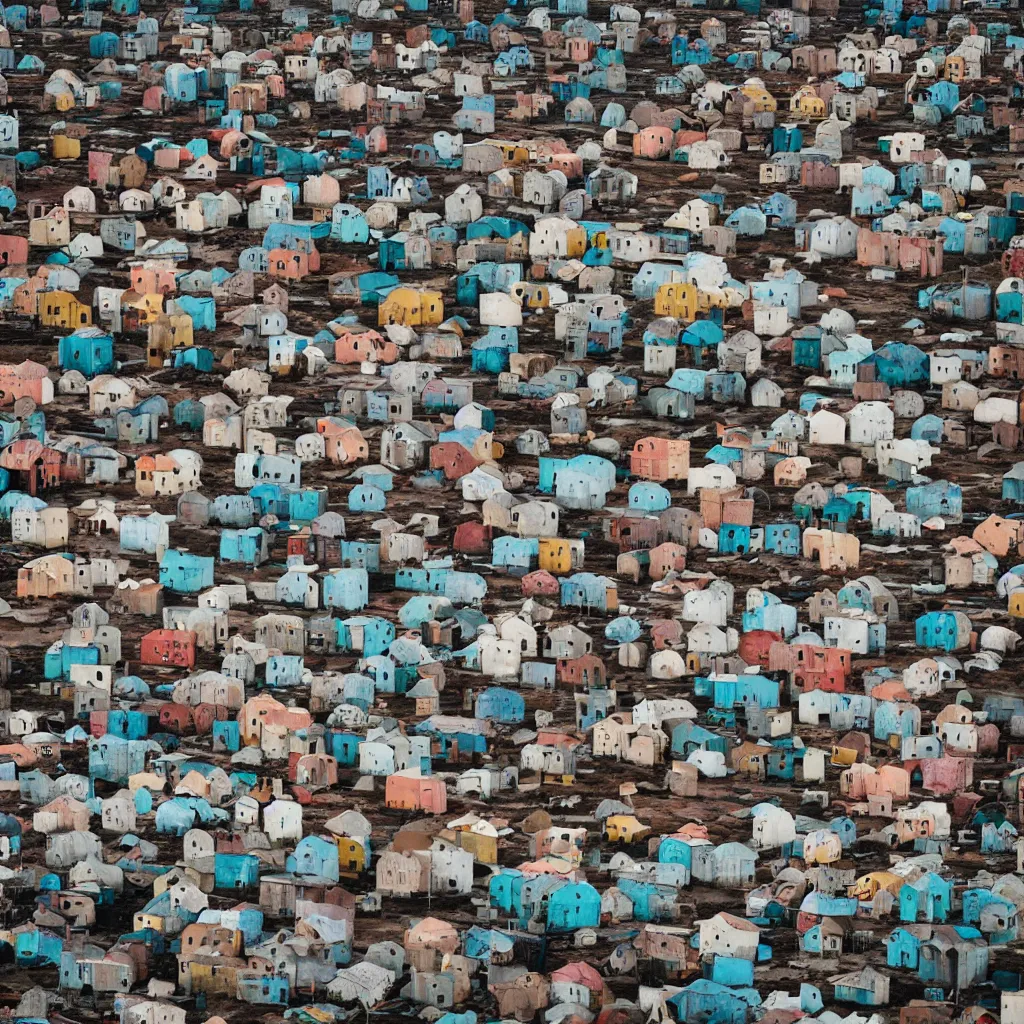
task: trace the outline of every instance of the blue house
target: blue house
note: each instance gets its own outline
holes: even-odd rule
[[[943,251],[953,253],[964,253],[966,238],[966,223],[947,216],[940,221],[939,230],[944,236]],[[939,207],[941,210],[941,198],[939,198]]]
[[[287,1006],[290,996],[290,983],[286,976],[260,974],[256,976],[244,975],[237,980],[237,998],[244,1003],[258,1005]]]
[[[920,728],[920,709],[914,705],[897,702],[883,702],[876,707],[873,725],[873,734],[875,738],[888,743],[892,737],[906,737],[918,735]]]
[[[375,513],[385,510],[387,503],[387,495],[382,489],[367,483],[359,483],[349,492],[348,501],[348,508],[351,513]]]
[[[587,730],[598,721],[604,719],[615,710],[617,699],[616,691],[608,689],[595,689],[587,691],[583,694],[576,694],[577,727],[582,730]]]
[[[955,612],[934,611],[925,613],[915,620],[915,635],[918,646],[929,648],[936,648],[949,652],[957,649],[959,628]]]
[[[757,205],[740,206],[726,218],[725,226],[733,228],[739,237],[760,237],[764,235],[767,229],[767,217],[765,212]],[[792,219],[795,226],[795,212]],[[795,211],[796,205],[793,201],[793,210]]]
[[[712,956],[711,963],[705,962],[704,967],[705,978],[709,977],[713,982],[731,987],[751,987],[754,983],[754,972],[755,964],[753,960],[717,955]]]
[[[952,883],[933,872],[927,872],[915,881],[904,885],[899,891],[899,912],[901,921],[909,923],[944,923],[951,911],[952,891]]]
[[[907,968],[913,970],[918,969],[920,946],[924,938],[915,930],[904,928],[895,928],[883,941],[886,947],[886,963],[888,967]],[[902,897],[901,899],[901,916],[902,914]]]
[[[343,698],[345,703],[352,704],[367,712],[374,699],[374,680],[370,677],[357,672],[343,674]]]
[[[542,493],[556,493],[567,488],[569,482],[574,482],[577,474],[595,482],[595,491],[599,490],[603,499],[605,493],[614,488],[616,480],[615,464],[608,460],[595,455],[583,454],[567,460],[551,457],[540,457],[538,461],[539,477],[537,489]],[[588,508],[596,506],[580,505],[572,507]]]
[[[783,228],[795,228],[796,224],[797,204],[796,200],[782,192],[776,192],[771,195],[762,208],[767,219],[768,225]],[[791,128],[789,131],[799,135],[799,129]],[[787,129],[775,129],[775,133],[788,130]]]
[[[256,514],[256,504],[252,496],[248,494],[221,495],[214,499],[210,507],[210,518],[223,526],[244,529],[250,527]]]
[[[943,117],[949,117],[960,102],[960,93],[958,84],[944,80],[940,80],[929,86],[928,91],[929,102],[939,107]]]
[[[632,903],[634,920],[641,922],[673,921],[677,912],[676,906],[678,891],[675,886],[622,877],[616,880],[616,886]]]
[[[731,988],[711,980],[701,978],[686,986],[665,1001],[678,1024],[700,1021],[710,1024],[746,1024],[751,1008],[760,1004],[760,996],[755,988]]]
[[[978,283],[967,283],[959,285],[934,285],[918,290],[918,307],[922,309],[930,309],[936,316],[945,318],[975,320],[987,319],[991,316],[992,296],[991,285]]]
[[[487,334],[473,342],[471,349],[471,369],[475,372],[486,372],[495,374],[508,370],[510,353],[518,351],[518,329],[514,327],[489,326]],[[474,276],[473,281],[479,281]]]
[[[936,516],[941,517],[949,523],[959,523],[962,518],[962,491],[960,485],[940,480],[925,485],[908,487],[906,493],[907,511],[916,514],[923,520]]]
[[[206,800],[200,798],[175,796],[158,804],[156,816],[156,828],[158,833],[182,836],[199,822],[214,821],[213,809]]]
[[[350,541],[341,539],[340,546],[341,567],[362,568],[369,572],[378,572],[380,568],[380,543],[376,541],[358,540]]]
[[[995,295],[995,319],[1001,323],[1008,323],[1021,324],[1024,319],[1024,294],[1015,280],[1011,279],[1011,286],[1005,291],[997,291]]]
[[[167,94],[173,101],[184,103],[194,103],[198,99],[200,76],[197,70],[181,63],[175,63],[166,68],[164,79],[164,87]],[[116,0],[117,3],[134,5],[136,11],[124,13],[138,13],[139,0]]]
[[[781,633],[787,637],[795,635],[797,626],[797,611],[795,607],[784,603],[774,594],[764,591],[759,606],[744,612],[742,618],[742,627],[744,632],[755,630],[768,630]]]
[[[201,430],[205,419],[205,408],[200,401],[192,399],[185,399],[175,404],[173,414],[175,424],[192,431]]]
[[[774,523],[765,525],[764,532],[764,551],[795,558],[799,555],[801,547],[801,532],[798,523]]]
[[[600,925],[601,898],[599,892],[587,882],[565,882],[549,894],[548,900],[546,926],[547,932],[572,932],[584,927],[595,928]]]
[[[119,44],[119,38],[117,34],[112,32],[99,32],[89,38],[89,49],[90,57],[94,59],[113,58],[117,56]]]
[[[112,709],[107,712],[107,726],[108,734],[128,739],[137,740],[144,739],[148,734],[149,715],[145,712],[133,710],[119,709]]]
[[[930,375],[928,355],[916,346],[898,342],[888,342],[861,362],[862,366],[874,366],[877,380],[888,384],[892,387],[901,387],[929,381]]]
[[[866,185],[854,186],[852,191],[851,216],[858,217],[866,217],[884,215],[892,209],[892,200],[884,188],[878,185],[864,184]]]
[[[212,729],[213,750],[232,753],[240,750],[240,729],[239,724],[235,719],[225,721],[214,721]]]
[[[990,944],[1004,944],[1016,940],[1018,932],[1018,915],[1016,905],[1005,897],[994,894],[988,889],[980,887],[971,887],[962,893],[962,915],[964,924],[980,926],[984,917],[986,924],[986,932]]]
[[[172,364],[175,369],[179,369],[187,367],[192,368],[202,373],[210,373],[213,369],[215,358],[213,351],[205,347],[194,345],[190,347],[175,349],[172,354]]]
[[[801,367],[816,369],[821,366],[821,329],[817,327],[804,327],[793,332],[793,346],[792,365]]]
[[[491,562],[495,565],[523,573],[529,571],[537,562],[539,550],[539,538],[522,538],[503,535],[495,538],[492,542]]]
[[[728,709],[743,705],[756,704],[763,708],[776,708],[780,706],[780,682],[758,675],[744,675],[733,679],[725,678],[713,680],[699,677],[696,681],[695,692],[697,696],[706,695],[709,688],[712,692],[714,707],[721,709]]]
[[[657,483],[646,481],[641,481],[630,486],[628,494],[628,504],[631,509],[639,509],[646,512],[660,512],[670,507],[672,503],[671,494],[668,489]]]
[[[336,203],[332,210],[331,228],[330,237],[344,244],[365,244],[369,239],[369,227],[367,221],[358,207],[343,203]]]
[[[267,685],[273,687],[285,687],[301,685],[305,660],[298,655],[273,654],[268,657],[265,668]]]
[[[479,693],[476,699],[475,716],[480,719],[493,719],[505,723],[521,723],[525,717],[525,702],[523,696],[519,692],[501,687],[492,687]]]
[[[336,843],[325,838],[313,835],[305,837],[298,842],[293,853],[286,858],[286,870],[292,874],[325,878],[336,882],[340,880],[340,868],[338,847]]]
[[[704,399],[707,388],[707,381],[708,375],[707,371],[694,368],[680,368],[675,371],[665,384],[668,388],[680,391],[685,394],[692,394],[698,401]]]
[[[176,549],[167,549],[160,563],[159,582],[167,589],[181,593],[196,593],[214,584],[214,558],[194,554]]]
[[[684,759],[697,750],[716,751],[726,755],[728,747],[727,739],[693,722],[683,721],[674,727],[671,736],[671,753]],[[659,847],[659,861],[671,856],[671,845],[663,849],[664,845],[679,841],[668,837]]]
[[[835,998],[837,1002],[846,1002],[864,1006],[880,1006],[888,1003],[889,993],[889,979],[869,966],[860,970],[851,972],[833,979]]]
[[[113,337],[95,328],[86,328],[61,338],[58,344],[58,358],[60,367],[65,370],[77,370],[89,379],[99,374],[111,372],[114,368],[114,346]]]
[[[342,568],[333,570],[324,577],[323,584],[323,605],[328,608],[336,608],[346,611],[358,611],[365,607],[368,602],[369,579],[365,568]]]
[[[981,831],[981,844],[980,849],[983,854],[1006,854],[1016,850],[1017,831],[1010,821],[1005,820],[997,824],[991,821],[984,822]]]
[[[604,632],[605,638],[617,643],[628,643],[639,639],[643,631],[641,626],[634,617],[626,616],[621,616],[609,622],[605,627]]]
[[[750,551],[751,537],[751,528],[745,525],[722,523],[718,535],[718,550],[720,554],[744,553]]]
[[[221,531],[219,550],[219,556],[222,562],[238,562],[256,566],[265,561],[268,556],[265,530],[258,526],[240,530],[226,529]]]
[[[59,966],[64,946],[63,937],[43,928],[37,927],[29,930],[19,930],[14,932],[14,950],[15,962],[19,967],[28,968],[51,966]]]
[[[1024,504],[1024,462],[1016,464],[1004,474],[1002,482],[1002,491],[1001,496],[1003,501],[1011,501],[1017,504]]]
[[[108,733],[89,742],[89,775],[93,778],[121,784],[127,784],[129,776],[144,770],[149,747],[149,740],[128,740]]]
[[[335,730],[331,730],[326,733],[328,753],[336,759],[339,765],[348,767],[356,765],[359,760],[359,746],[363,738],[358,734]]]
[[[365,658],[382,654],[395,638],[395,628],[391,622],[382,618],[363,616],[355,616],[336,622],[337,644],[340,650],[360,651]]]
[[[255,855],[223,853],[217,852],[214,857],[215,888],[237,890],[251,888],[259,884],[259,860]]]
[[[503,867],[491,877],[488,884],[488,893],[491,906],[507,914],[513,911],[514,886],[516,882],[521,882],[524,876],[519,870]]]
[[[58,639],[49,647],[44,656],[44,679],[69,679],[72,665],[98,665],[100,661],[100,649],[94,644],[75,646]]]
[[[287,515],[290,520],[298,522],[310,522],[327,511],[328,495],[326,487],[302,487],[288,493],[288,508]]]
[[[711,47],[705,39],[699,37],[689,42],[685,34],[677,34],[672,41],[671,59],[674,66],[682,66],[691,64],[702,65],[707,65],[715,60]]]
[[[596,609],[605,612],[616,609],[618,602],[616,584],[610,578],[582,571],[560,581],[560,603],[562,607],[578,607],[586,609]]]

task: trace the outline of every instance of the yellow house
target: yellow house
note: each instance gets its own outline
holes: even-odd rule
[[[74,160],[79,158],[81,154],[81,143],[79,139],[70,138],[64,135],[56,135],[53,139],[53,155],[55,159]]]
[[[150,929],[158,933],[162,933],[164,928],[164,919],[159,915],[151,913],[140,912],[133,915],[133,930],[138,932],[146,929]]]
[[[756,84],[748,84],[740,90],[741,94],[752,103],[752,113],[765,112],[775,112],[777,108],[776,100],[764,87]]]
[[[698,289],[694,284],[687,282],[672,282],[663,284],[657,289],[654,299],[654,312],[656,316],[667,316],[691,322],[696,319],[698,308]]]
[[[698,290],[697,302],[698,308],[698,313],[706,314],[715,308],[725,309],[729,308],[729,298],[725,290],[719,289],[706,292]]]
[[[237,973],[246,968],[246,961],[239,958],[222,956],[179,955],[179,984],[189,995],[202,992],[212,995],[229,996],[234,999],[237,989]]]
[[[488,835],[466,829],[443,830],[442,837],[459,847],[471,853],[476,861],[483,864],[496,865],[498,861],[497,836]]]
[[[845,748],[838,746],[833,746],[830,759],[833,766],[840,767],[848,767],[856,763],[858,755],[857,750],[850,748]]]
[[[790,110],[809,117],[822,118],[827,115],[827,106],[824,100],[816,94],[812,87],[804,86],[791,97],[790,104]]]
[[[354,877],[364,872],[366,867],[366,861],[365,848],[359,840],[342,836],[337,839],[339,866],[340,873],[350,877]]]
[[[571,572],[574,567],[572,544],[568,539],[555,537],[553,538],[539,538],[538,543],[538,564],[540,569],[556,574],[567,573]]]
[[[379,325],[398,324],[412,327],[438,325],[444,320],[444,306],[442,294],[437,291],[400,287],[392,290],[379,305],[378,320]]]
[[[194,343],[193,322],[191,316],[185,313],[179,314],[159,314],[155,320],[149,323],[147,351],[149,367],[162,367],[165,360],[173,349],[183,347],[191,347]]]
[[[858,878],[848,889],[847,894],[849,898],[854,898],[864,901],[873,899],[878,892],[884,890],[897,897],[906,880],[900,876],[888,871],[874,871]]]
[[[566,258],[582,258],[586,252],[588,244],[588,238],[586,229],[582,227],[570,228],[566,233],[567,251]]]
[[[510,295],[518,302],[521,307],[535,309],[548,308],[550,304],[550,295],[547,286],[524,281],[519,281],[510,288]]]
[[[515,166],[530,163],[530,153],[526,146],[516,142],[508,141],[488,140],[488,145],[493,145],[501,151],[505,166]]]
[[[619,814],[610,816],[605,823],[605,834],[607,839],[612,842],[634,843],[646,839],[652,832],[651,828],[640,822],[634,815]]]
[[[1024,618],[1024,589],[1018,589],[1010,594],[1008,602],[1008,613],[1011,618]]]
[[[41,291],[37,293],[38,313],[41,325],[49,327],[76,328],[91,325],[91,309],[70,292],[59,290]]]
[[[943,74],[945,79],[951,82],[960,83],[967,80],[967,61],[965,57],[961,55],[951,55],[946,58],[943,68]]]
[[[135,319],[139,326],[155,323],[163,311],[164,294],[155,292],[143,294],[130,291],[122,295],[122,311],[128,314],[127,320]]]

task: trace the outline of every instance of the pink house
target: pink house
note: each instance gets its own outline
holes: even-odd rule
[[[422,811],[433,814],[444,814],[447,810],[447,799],[444,781],[436,777],[427,777],[408,771],[395,773],[387,777],[385,795],[385,805],[390,808]]]

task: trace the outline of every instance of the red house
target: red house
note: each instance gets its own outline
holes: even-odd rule
[[[749,665],[757,664],[766,670],[769,666],[769,652],[773,643],[781,642],[783,638],[781,634],[767,630],[753,630],[741,635],[736,653]]]
[[[474,521],[467,521],[459,524],[455,531],[453,543],[454,550],[458,553],[470,555],[486,555],[490,553],[493,533],[493,527]]]
[[[184,735],[192,731],[193,721],[192,709],[190,706],[167,702],[161,707],[159,715],[159,725],[162,730],[177,735]]]
[[[446,479],[457,480],[473,471],[479,464],[472,454],[462,445],[456,442],[442,442],[431,446],[429,454],[430,469],[443,469]]]
[[[201,703],[192,708],[192,714],[196,735],[202,736],[211,733],[214,722],[227,720],[230,715],[229,709],[225,706],[208,703]]]
[[[145,634],[141,640],[140,658],[143,664],[152,665],[171,665],[191,669],[195,664],[196,634],[192,631],[165,629],[158,629]]]
[[[586,654],[575,659],[561,658],[556,660],[556,682],[572,685],[577,685],[602,687],[606,684],[607,676],[605,664],[600,658],[593,654]]]
[[[549,572],[545,570],[539,570],[525,574],[522,579],[522,591],[525,596],[554,596],[559,594],[560,590],[558,580]]]

